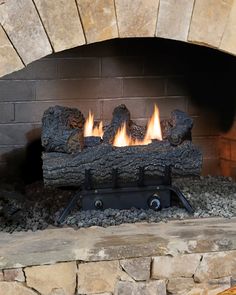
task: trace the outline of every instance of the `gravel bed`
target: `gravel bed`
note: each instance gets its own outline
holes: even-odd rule
[[[228,218],[236,216],[236,182],[230,178],[206,176],[208,177],[175,179],[173,184],[179,187],[189,201],[195,211],[193,215],[188,214],[185,209],[176,206],[156,212],[152,210],[140,210],[133,208],[129,210],[119,210],[109,209],[102,211],[91,210],[87,211],[83,211],[76,208],[65,220],[64,225],[71,226],[77,228],[94,226],[95,225],[105,227],[124,223],[145,222],[154,222],[167,221],[172,219],[199,218],[218,216]],[[49,226],[62,226],[57,224],[57,220],[73,193],[72,191],[50,190],[45,189],[40,181],[25,188],[23,193],[0,188],[0,231],[12,232],[16,231],[39,230],[45,229]]]

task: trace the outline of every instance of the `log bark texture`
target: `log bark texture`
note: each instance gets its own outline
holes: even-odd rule
[[[120,127],[125,123],[126,125],[127,134],[132,136],[131,137],[134,139],[139,139],[139,140],[143,139],[143,138],[145,134],[145,127],[141,126],[139,126],[132,121],[130,112],[124,104],[121,104],[114,109],[111,123],[106,127],[103,138],[103,142],[112,144],[114,139],[115,135]]]
[[[46,186],[54,186],[58,187],[67,186],[80,186],[84,184],[85,180],[85,170],[90,169],[95,186],[101,184],[112,182],[112,169],[117,167],[119,175],[119,180],[124,183],[136,181],[139,167],[145,167],[145,175],[150,176],[159,176],[164,174],[165,165],[171,166],[173,175],[176,176],[199,175],[202,164],[202,156],[200,150],[189,141],[185,141],[181,144],[177,146],[173,146],[166,140],[162,141],[157,141],[145,146],[132,146],[116,148],[108,144],[102,144],[98,146],[86,149],[73,155],[58,153],[43,153],[43,167],[44,181]]]
[[[48,152],[52,152],[73,153],[79,150],[83,149],[83,128],[85,120],[83,115],[78,109],[65,107],[61,106],[54,106],[56,107],[51,107],[45,111],[42,120],[42,130],[41,141],[45,151]]]
[[[162,128],[163,138],[168,140],[171,144],[176,146],[180,144],[185,140],[190,140],[192,139],[191,135],[191,131],[193,126],[193,119],[186,114],[185,112],[179,110],[175,110],[171,112],[171,115],[170,119],[164,120],[161,123]]]

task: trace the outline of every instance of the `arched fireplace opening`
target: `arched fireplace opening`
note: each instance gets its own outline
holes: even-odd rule
[[[133,39],[116,39],[79,47],[51,55],[31,64],[25,69],[3,77],[0,84],[2,96],[2,104],[8,111],[0,125],[2,129],[1,160],[4,175],[13,175],[18,173],[26,183],[42,179],[41,166],[41,154],[40,137],[41,119],[44,111],[50,106],[59,105],[79,108],[86,117],[90,109],[95,115],[95,120],[101,120],[106,124],[111,118],[114,107],[123,103],[129,108],[133,120],[141,125],[145,125],[155,102],[159,105],[161,118],[167,118],[172,110],[179,109],[188,113],[194,119],[193,142],[200,146],[203,152],[203,175],[225,175],[235,177],[234,172],[235,160],[232,156],[235,137],[227,136],[234,133],[235,107],[235,101],[234,79],[236,59],[232,56],[208,48],[165,39],[141,38]],[[228,155],[225,147],[228,139],[227,145],[232,145],[232,154]],[[230,171],[224,168],[226,164],[233,163]]]
[[[202,176],[210,176],[199,180],[198,184],[187,180],[176,183],[190,197],[192,189],[202,201],[198,207],[196,197],[193,202],[197,217],[205,214],[205,209],[199,213],[206,199],[211,203],[211,197],[205,197],[205,193],[215,197],[213,187],[222,187],[234,185],[235,171],[235,94],[233,80],[236,62],[235,57],[211,49],[175,41],[155,38],[133,38],[131,39],[116,39],[83,46],[50,55],[32,63],[24,69],[1,78],[0,83],[2,105],[6,109],[0,126],[2,139],[0,147],[1,155],[2,186],[6,203],[11,210],[6,209],[4,214],[12,214],[12,204],[31,204],[31,211],[25,208],[13,210],[13,216],[24,215],[24,223],[13,228],[33,229],[44,228],[59,218],[74,192],[68,187],[63,191],[57,189],[49,190],[43,186],[41,132],[43,115],[46,110],[57,105],[72,108],[78,108],[86,118],[90,109],[93,113],[96,122],[103,121],[105,126],[111,122],[113,109],[124,103],[129,110],[133,122],[144,127],[152,113],[154,104],[158,104],[161,120],[167,120],[175,109],[185,112],[193,121],[192,137],[193,145],[199,149],[203,156]],[[39,222],[31,221],[34,214],[41,217]],[[232,214],[220,210],[209,214]],[[4,223],[4,229],[15,230]],[[214,176],[226,176],[231,178],[216,178]],[[230,190],[229,198],[233,193],[234,187]],[[95,218],[100,225],[104,221]],[[60,196],[54,203],[56,194]],[[222,192],[217,194],[220,198]],[[185,187],[191,185],[191,189]]]

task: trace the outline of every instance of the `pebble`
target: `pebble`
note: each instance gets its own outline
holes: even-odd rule
[[[173,180],[173,185],[179,187],[195,211],[193,215],[188,214],[184,208],[178,207],[171,207],[157,212],[150,209],[146,210],[140,210],[133,207],[129,210],[107,209],[103,211],[92,210],[84,211],[77,209],[70,213],[66,219],[65,224],[73,227],[82,228],[90,227],[95,225],[105,227],[117,225],[124,223],[149,222],[167,222],[172,219],[182,219],[194,217],[197,218],[202,218],[215,216],[219,216],[227,218],[231,218],[236,215],[236,182],[230,178],[220,177],[202,176],[198,178],[181,178]],[[52,201],[52,206],[43,204],[43,193],[37,202],[32,202],[31,207],[27,206],[23,212],[20,222],[4,220],[4,218],[0,216],[0,231],[11,232],[33,230],[31,231],[42,230],[53,225],[58,227],[57,221],[63,210],[66,204],[62,197],[57,199],[55,203]],[[54,200],[53,194],[51,199]]]

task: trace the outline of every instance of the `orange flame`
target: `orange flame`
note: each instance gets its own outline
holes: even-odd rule
[[[122,124],[121,128],[119,128],[116,134],[113,142],[113,146],[120,147],[125,146],[142,145],[146,145],[151,143],[153,139],[162,140],[162,134],[161,130],[160,121],[159,110],[156,104],[154,106],[154,111],[149,121],[147,126],[147,130],[145,136],[143,140],[133,139],[127,133],[126,123]]]
[[[102,121],[100,122],[98,126],[94,126],[94,115],[93,115],[90,110],[89,113],[88,117],[85,122],[84,127],[84,137],[92,136],[103,137],[103,125]]]
[[[131,145],[131,138],[128,136],[127,132],[126,123],[124,123],[118,130],[115,136],[113,143],[113,145],[118,147],[127,146]]]
[[[153,139],[162,140],[162,135],[160,123],[160,119],[159,110],[156,104],[154,106],[154,111],[148,123],[146,134],[145,136],[145,140],[151,140]]]

